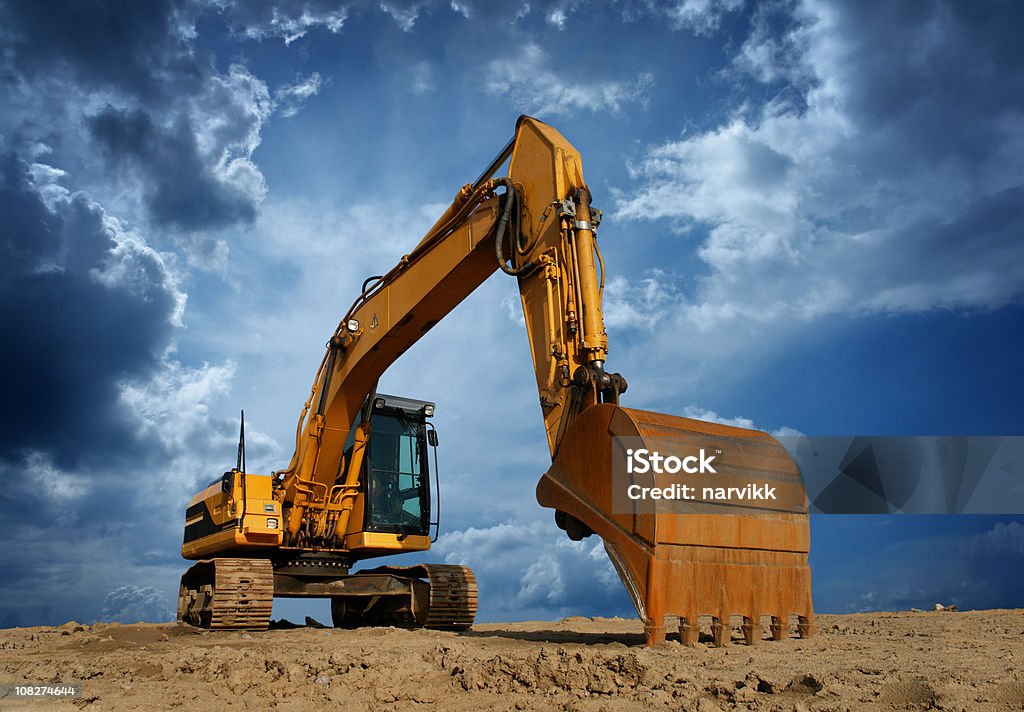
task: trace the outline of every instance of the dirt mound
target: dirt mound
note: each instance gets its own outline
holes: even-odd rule
[[[388,628],[341,630],[302,627],[255,633],[213,633],[175,625],[83,625],[73,622],[60,627],[0,630],[0,682],[82,683],[83,698],[60,704],[101,709],[315,709],[343,705],[345,709],[610,710],[649,708],[710,710],[723,709],[811,710],[820,709],[1018,709],[1024,706],[1024,675],[1019,674],[1024,615],[1022,610],[945,613],[866,614],[819,617],[821,634],[809,640],[764,641],[756,646],[684,647],[675,639],[653,649],[643,647],[642,627],[637,620],[574,618],[555,623],[486,624],[461,634]],[[3,700],[4,709],[40,709],[38,702],[21,703]]]
[[[584,690],[596,694],[615,694],[625,690],[632,690],[643,684],[648,670],[635,653],[608,655],[586,651],[569,651],[562,647],[551,650],[542,647],[537,653],[498,655],[482,661],[469,655],[453,653],[447,645],[439,650],[441,668],[448,671],[463,690],[486,690],[500,693],[539,692]]]

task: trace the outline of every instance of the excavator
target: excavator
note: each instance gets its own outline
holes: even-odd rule
[[[464,186],[419,243],[387,273],[369,278],[327,342],[325,353],[298,421],[294,452],[286,468],[266,476],[245,471],[243,430],[236,466],[193,497],[186,510],[182,556],[195,562],[181,578],[177,620],[209,629],[267,629],[274,597],[329,597],[334,627],[392,625],[465,631],[475,619],[479,591],[472,570],[458,565],[381,566],[351,571],[360,561],[429,549],[439,527],[437,493],[435,403],[379,393],[376,385],[389,366],[497,270],[517,278],[551,462],[535,489],[539,505],[553,509],[556,525],[574,540],[598,534],[643,623],[648,646],[666,640],[666,619],[677,625],[681,643],[695,645],[700,632],[698,616],[710,616],[712,644],[728,644],[736,617],[742,638],[750,645],[763,638],[762,616],[768,617],[771,639],[813,635],[807,499],[796,465],[779,443],[767,433],[620,406],[627,379],[605,367],[609,350],[602,309],[605,266],[596,236],[602,217],[583,178],[580,154],[556,129],[522,115],[509,142],[475,181]],[[639,501],[622,495],[626,484],[634,491],[669,482],[672,474],[621,470],[623,456],[643,449],[694,463],[698,451],[718,484],[737,484],[754,479],[785,495],[771,501]],[[507,161],[507,176],[494,176]]]

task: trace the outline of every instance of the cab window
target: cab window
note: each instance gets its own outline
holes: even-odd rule
[[[367,466],[367,501],[366,524],[368,530],[420,533],[426,531],[427,475],[425,441],[423,425],[399,414],[376,412],[372,417]]]

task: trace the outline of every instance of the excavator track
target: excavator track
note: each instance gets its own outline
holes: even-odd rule
[[[181,579],[178,603],[178,621],[204,628],[220,630],[265,630],[269,626],[274,590],[274,577],[271,561],[263,559],[244,559],[217,558],[196,562]]]
[[[429,582],[429,606],[423,626],[432,629],[463,630],[470,628],[475,618],[478,604],[478,589],[475,576],[469,567],[455,565],[423,565]]]
[[[474,574],[468,567],[455,565],[426,564],[408,567],[381,567],[355,574],[352,578],[386,576],[409,582],[409,592],[400,596],[392,596],[390,604],[383,602],[383,596],[369,598],[365,596],[335,597],[332,603],[332,614],[336,627],[382,626],[395,625],[443,630],[465,630],[471,627],[476,615],[478,602],[478,589]]]

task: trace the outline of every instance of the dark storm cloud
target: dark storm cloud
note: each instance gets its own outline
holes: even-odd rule
[[[168,227],[191,233],[187,245],[207,253],[215,238],[194,233],[252,222],[263,195],[263,176],[250,158],[260,140],[260,129],[274,107],[266,86],[238,64],[223,73],[214,66],[213,57],[195,43],[195,22],[204,10],[200,3],[172,0],[149,3],[121,3],[92,1],[47,3],[9,2],[0,5],[4,26],[0,33],[0,68],[6,81],[7,109],[0,121],[0,134],[9,145],[48,144],[62,160],[76,161],[79,175],[96,166],[91,154],[98,149],[109,159],[109,172],[98,180],[115,185],[120,178],[137,185],[154,228]],[[95,114],[101,100],[107,107]]]
[[[1024,524],[1019,520],[981,515],[963,517],[901,515],[891,518],[874,516],[829,518],[836,531],[847,537],[855,530],[857,538],[867,543],[848,552],[849,558],[840,562],[816,560],[812,544],[812,564],[815,568],[815,606],[818,611],[830,613],[907,610],[913,607],[928,609],[935,603],[956,604],[962,609],[989,608],[1017,608],[1021,606],[1024,580]],[[825,525],[823,519],[811,525],[823,533]]]
[[[780,80],[808,93],[841,96],[843,116],[864,133],[850,149],[850,157],[858,157],[856,168],[892,177],[904,175],[926,165],[954,157],[979,166],[994,157],[1005,140],[1018,137],[1024,108],[1024,56],[1018,30],[1024,20],[1024,6],[1019,3],[948,3],[936,0],[918,3],[838,2],[821,5],[771,6],[755,18],[753,29],[737,59],[738,65],[762,80]]]
[[[1021,105],[1024,76],[1020,71],[1023,54],[1019,40],[1019,27],[1024,18],[1024,7],[1017,3],[947,3],[934,1],[925,3],[839,2],[836,20],[845,32],[840,41],[852,60],[844,68],[851,80],[847,106],[852,113],[878,118],[884,123],[912,120],[916,124],[926,121],[938,129],[942,120],[958,115],[985,114]],[[943,127],[942,133],[963,134],[971,131],[969,126],[954,124]],[[930,116],[929,108],[941,107],[940,116]],[[989,142],[981,139],[973,148],[986,147]],[[972,101],[954,102],[955,97]]]
[[[1019,139],[1024,108],[1024,55],[1018,31],[1024,22],[1024,5],[1017,3],[878,3],[844,2],[834,11],[837,34],[833,41],[838,57],[831,73],[845,87],[844,110],[850,119],[873,131],[866,136],[873,172],[898,177],[942,161],[959,160],[970,166],[982,166],[998,157],[1004,141]]]
[[[168,90],[181,91],[198,84],[204,73],[185,42],[184,31],[190,23],[189,3],[182,0],[156,0],[144,2],[116,2],[112,0],[59,0],[44,3],[7,0],[0,5],[7,42],[6,59],[18,74],[30,80],[52,77],[54,73],[67,73],[79,83],[116,88],[151,98],[168,96]],[[175,82],[173,88],[164,84],[169,74],[173,74]]]
[[[153,472],[163,451],[157,438],[140,436],[120,400],[122,379],[147,379],[160,367],[182,299],[159,255],[126,232],[83,194],[72,195],[51,184],[41,188],[55,193],[45,200],[23,161],[8,153],[0,163],[0,212],[6,219],[0,230],[0,257],[6,264],[0,280],[0,324],[5,338],[0,351],[0,367],[7,376],[0,427],[0,477],[5,483],[0,499],[0,517],[8,531],[5,545],[0,553],[0,567],[6,572],[0,587],[0,620],[2,625],[57,623],[70,619],[91,620],[101,615],[96,601],[135,570],[139,544],[152,540],[165,529],[136,514],[150,509],[138,500],[162,485],[145,476]]]
[[[179,540],[178,489],[194,470],[181,462],[209,443],[193,441],[194,451],[164,437],[177,423],[152,418],[147,405],[172,403],[181,385],[179,373],[198,381],[203,369],[187,369],[169,358],[186,300],[168,258],[127,225],[191,232],[183,253],[215,240],[192,231],[250,221],[261,194],[262,176],[249,159],[268,109],[249,100],[266,94],[263,84],[235,66],[222,74],[193,42],[188,6],[180,2],[0,2],[0,259],[4,266],[0,278],[0,365],[6,377],[0,439],[0,519],[7,528],[7,542],[0,552],[0,625],[35,624],[123,615],[156,616],[150,584],[172,592],[178,565],[169,561]],[[118,212],[130,221],[117,220],[96,198],[121,194]],[[200,405],[187,399],[175,404],[193,418]],[[127,388],[136,387],[136,401],[126,402]],[[131,585],[105,601],[111,590]]]
[[[180,116],[168,127],[157,126],[146,110],[120,110],[109,106],[101,112],[87,119],[91,136],[100,144],[113,167],[133,169],[141,175],[146,205],[153,220],[160,225],[168,225],[187,230],[218,228],[239,222],[252,222],[256,212],[253,195],[214,174],[209,161],[200,153],[195,130],[187,117]]]
[[[124,620],[121,616],[134,616],[133,620],[168,620],[173,618],[173,606],[160,605],[161,596],[151,594],[144,589],[149,586],[157,587],[165,601],[172,600],[181,567],[180,557],[157,562],[148,561],[143,551],[146,546],[159,546],[176,555],[175,543],[148,525],[154,519],[131,514],[132,524],[112,532],[107,525],[130,517],[129,501],[123,497],[107,500],[103,508],[87,510],[98,502],[86,500],[74,503],[83,515],[79,518],[69,518],[48,508],[37,511],[30,522],[19,517],[8,520],[9,509],[2,509],[5,523],[9,521],[10,534],[0,556],[5,575],[0,582],[0,628],[15,625],[51,625],[73,620],[88,623],[98,619]],[[127,595],[135,589],[143,589],[138,596]],[[33,502],[41,497],[37,490]]]
[[[124,378],[144,376],[152,371],[169,342],[171,323],[181,297],[158,254],[118,230],[99,206],[80,194],[60,193],[49,208],[29,174],[28,165],[10,152],[0,158],[0,214],[5,215],[0,231],[0,258],[5,266],[0,281],[0,332],[5,336],[0,354],[0,370],[6,374],[5,407],[0,415],[0,459],[16,458],[26,451],[45,450],[61,465],[74,464],[85,454],[120,448],[126,433],[118,408],[118,383]]]

